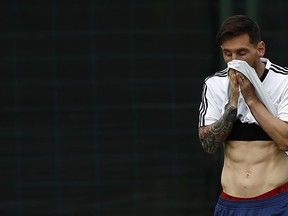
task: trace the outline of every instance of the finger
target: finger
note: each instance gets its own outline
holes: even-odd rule
[[[246,79],[244,75],[243,77],[243,74],[239,73],[237,75],[237,79],[239,83],[243,83]]]
[[[228,74],[229,74],[229,78],[231,78],[235,73],[234,69],[229,69]]]

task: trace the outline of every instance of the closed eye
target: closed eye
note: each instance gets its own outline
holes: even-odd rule
[[[239,54],[239,56],[245,56],[247,53],[247,51],[240,51]]]
[[[231,52],[227,51],[223,51],[223,54],[228,57],[229,57],[233,54]]]

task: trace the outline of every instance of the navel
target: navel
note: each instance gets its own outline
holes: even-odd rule
[[[246,178],[250,178],[251,174],[250,172],[246,172],[246,176],[245,174]]]

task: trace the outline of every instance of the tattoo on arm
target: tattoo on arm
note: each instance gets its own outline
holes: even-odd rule
[[[211,154],[215,154],[217,150],[222,144],[225,140],[231,131],[234,123],[236,119],[237,109],[238,108],[233,107],[228,104],[223,115],[219,120],[212,124],[204,127],[199,128],[199,138],[205,151]]]

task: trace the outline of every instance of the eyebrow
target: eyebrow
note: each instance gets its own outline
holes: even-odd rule
[[[235,52],[248,51],[250,50],[246,48],[240,48],[235,50],[237,51]],[[231,52],[231,50],[227,49],[223,49],[223,52]]]

